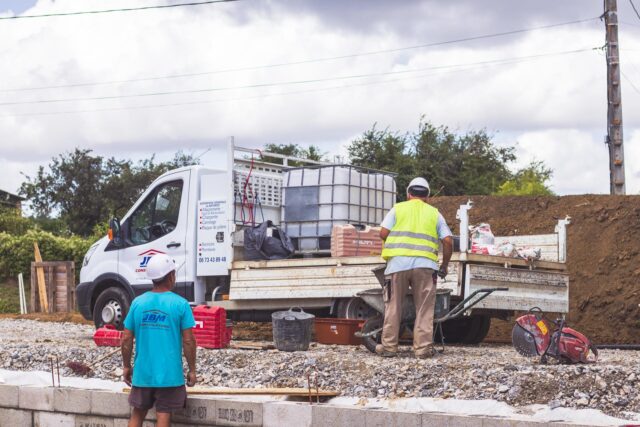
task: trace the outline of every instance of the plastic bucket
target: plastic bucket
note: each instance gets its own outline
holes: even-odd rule
[[[273,312],[272,317],[272,324],[274,343],[276,348],[281,351],[305,351],[309,348],[315,316],[304,311],[297,306],[286,311]],[[299,311],[293,309],[297,308]]]

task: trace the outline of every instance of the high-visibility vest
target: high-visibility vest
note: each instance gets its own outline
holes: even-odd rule
[[[394,206],[396,221],[389,234],[384,244],[382,256],[385,260],[397,256],[424,257],[437,262],[439,245],[437,229],[439,214],[437,209],[418,199],[414,199],[399,203]]]

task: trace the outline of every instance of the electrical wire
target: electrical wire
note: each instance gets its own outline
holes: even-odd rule
[[[638,18],[639,20],[640,18],[640,14],[637,9],[635,5],[632,0],[629,0],[629,2],[631,5],[635,13]]]
[[[427,48],[459,43],[483,39],[499,37],[570,25],[587,22],[600,19],[597,17],[559,23],[503,32],[455,39],[410,46],[348,54],[329,57],[315,58],[289,62],[223,69],[208,71],[129,79],[59,85],[46,86],[9,89],[0,89],[0,92],[15,92],[65,88],[106,85],[179,78],[192,77],[217,74],[274,68],[323,62],[375,55],[393,53],[411,50]]]
[[[195,6],[212,4],[217,3],[226,3],[240,1],[238,0],[208,0],[204,1],[161,5],[146,6],[126,8],[109,9],[90,11],[82,11],[66,12],[32,15],[19,15],[3,17],[0,17],[0,20],[11,20],[31,18],[44,18],[49,17],[72,16],[91,14],[95,14],[119,12],[141,11],[142,10],[159,9],[180,7],[187,6]]]
[[[69,114],[76,114],[115,111],[130,110],[138,110],[207,104],[222,102],[231,102],[266,98],[280,96],[286,96],[335,90],[341,90],[356,87],[393,83],[403,81],[421,79],[430,76],[470,71],[482,68],[505,65],[517,64],[542,58],[532,58],[528,59],[506,60],[504,62],[488,64],[474,65],[463,68],[459,68],[452,70],[437,70],[433,72],[419,74],[414,76],[389,79],[378,81],[350,84],[284,92],[263,94],[243,97],[211,99],[207,100],[182,102],[161,104],[150,104],[146,105],[117,107],[77,110],[58,111],[50,112],[24,113],[0,115],[0,118],[9,117],[47,116]]]
[[[260,88],[279,86],[301,85],[328,81],[347,80],[371,77],[412,73],[430,70],[446,69],[476,65],[482,65],[503,62],[513,60],[532,59],[551,56],[556,56],[583,52],[592,50],[595,48],[587,48],[573,50],[539,54],[510,58],[506,58],[461,64],[437,66],[403,70],[332,77],[279,82],[259,83],[247,85],[210,88],[179,90],[119,95],[110,95],[95,97],[85,97],[44,99],[28,101],[20,101],[0,102],[0,106],[17,105],[26,105],[35,104],[103,100],[163,96],[180,94],[201,93]]]
[[[625,80],[627,81],[636,92],[640,94],[640,89],[627,77],[625,73],[620,70],[620,72]]]

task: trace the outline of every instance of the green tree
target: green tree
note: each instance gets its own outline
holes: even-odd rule
[[[53,159],[47,167],[40,166],[34,178],[27,176],[19,192],[27,198],[42,229],[53,231],[52,227],[60,228],[60,220],[69,232],[84,236],[92,235],[95,225],[106,221],[111,215],[122,215],[153,180],[166,171],[179,167],[197,163],[197,159],[180,151],[169,162],[156,162],[154,157],[134,163],[130,160],[121,160],[114,158],[106,158],[92,154],[92,150],[76,148],[72,153],[64,153]]]
[[[385,130],[377,130],[375,125],[348,146],[349,157],[352,164],[397,173],[398,199],[404,200],[405,194],[404,190],[413,177],[422,176],[428,179],[433,194],[450,195],[460,195],[491,194],[497,190],[501,184],[512,177],[507,165],[515,159],[513,147],[497,147],[485,130],[469,131],[463,134],[454,133],[444,126],[437,127],[427,121],[421,120],[417,132],[403,135]]]
[[[314,145],[310,145],[305,148],[297,144],[266,144],[264,147],[264,151],[294,157],[317,161],[321,161],[325,160],[327,153],[321,151],[319,147]],[[283,164],[283,159],[282,159],[265,155],[261,157],[262,161],[278,164]],[[288,163],[289,166],[300,166],[304,165],[304,162],[290,161]]]
[[[471,131],[461,135],[454,134],[445,126],[436,127],[427,121],[421,121],[418,132],[413,136],[416,165],[416,176],[423,176],[428,179],[433,193],[438,193],[442,195],[474,195],[491,194],[499,188],[500,184],[512,176],[507,165],[515,159],[513,147],[499,147],[495,145],[485,130]]]
[[[503,183],[495,194],[500,195],[528,195],[532,196],[549,195],[555,195],[546,183],[552,178],[552,170],[547,168],[543,161],[532,161],[528,166],[516,172],[512,178]]]
[[[347,148],[351,164],[362,167],[379,170],[393,172],[397,174],[396,181],[398,192],[398,200],[404,200],[406,195],[404,190],[415,174],[415,157],[411,154],[410,147],[410,143],[407,136],[391,132],[387,129],[383,130],[377,130],[375,123],[371,130],[365,131],[363,135],[351,143]]]

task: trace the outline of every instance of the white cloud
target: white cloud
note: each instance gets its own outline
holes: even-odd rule
[[[200,152],[212,146],[217,148],[202,159],[214,163],[229,135],[234,135],[239,145],[260,146],[266,143],[314,143],[326,150],[344,155],[344,144],[377,122],[379,126],[401,131],[414,130],[422,113],[435,123],[465,130],[483,128],[499,132],[498,142],[520,142],[520,159],[544,159],[554,170],[554,189],[561,193],[609,191],[606,151],[601,142],[605,131],[606,95],[604,58],[594,51],[458,72],[442,70],[291,85],[144,97],[0,106],[0,186],[13,191],[21,181],[20,170],[30,173],[53,156],[75,147],[92,148],[101,154],[137,158],[156,152],[166,157],[178,149]],[[410,10],[415,14],[425,12],[425,20],[413,15],[410,32],[397,25],[405,16],[389,12],[389,25],[384,25],[388,3],[368,11],[377,24],[369,26],[359,25],[352,9],[338,25],[329,18],[340,12],[339,5],[331,3],[331,13],[319,9],[320,2],[297,8],[286,3],[272,2],[255,6],[242,2],[228,5],[30,20],[4,21],[0,25],[0,56],[13,59],[3,70],[0,89],[108,81],[273,64],[414,45],[444,38],[435,29],[446,27],[446,37],[453,38],[568,20],[566,14],[556,17],[546,10],[546,21],[525,22],[526,13],[508,26],[496,27],[499,21],[485,9],[476,21],[470,14],[474,3],[445,10],[446,23],[433,10],[439,3],[426,3]],[[538,31],[519,36],[471,43],[299,65],[139,82],[22,92],[0,92],[0,103],[48,99],[99,97],[140,93],[222,88],[404,70],[465,63],[598,46],[602,44],[602,24],[596,23]],[[632,112],[640,107],[640,96],[623,83],[628,160],[639,155],[640,121]],[[77,0],[40,1],[28,14],[77,9]],[[38,116],[21,116],[35,113],[122,108],[175,103],[192,103],[178,106]],[[628,55],[622,64],[629,64],[628,76],[640,82],[640,57]],[[638,187],[639,171],[628,162],[629,189]],[[623,46],[640,42],[640,30],[624,32]],[[83,0],[82,9],[105,7],[100,0]],[[416,22],[430,29],[429,40],[419,38]],[[129,2],[113,1],[109,7],[128,6]],[[454,20],[464,10],[468,20]],[[598,6],[584,14],[599,15]]]

